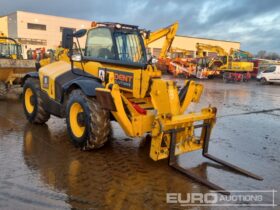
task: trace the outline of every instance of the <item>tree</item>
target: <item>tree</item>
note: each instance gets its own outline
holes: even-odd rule
[[[271,52],[267,54],[266,58],[271,60],[275,60],[279,59],[279,54],[278,54],[274,52]]]
[[[266,52],[265,50],[262,50],[258,51],[258,52],[256,56],[258,58],[264,59],[265,58],[267,53]]]
[[[280,59],[280,55],[278,53],[274,52],[267,52],[264,50],[260,50],[256,55],[257,58],[263,59],[276,60]]]

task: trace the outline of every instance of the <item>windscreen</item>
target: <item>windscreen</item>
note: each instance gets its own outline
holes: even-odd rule
[[[11,55],[16,54],[17,54],[16,45],[8,44],[4,43],[0,43],[0,57],[5,58],[9,58]]]
[[[21,54],[21,49],[20,45],[16,44],[6,43],[0,43],[0,57],[3,58],[9,58],[13,55],[14,55],[18,56],[17,55]]]
[[[138,34],[135,32],[115,32],[115,36],[117,48],[118,58],[119,60],[127,62],[140,63],[144,63],[145,61],[145,57],[143,51],[142,46],[140,42]]]

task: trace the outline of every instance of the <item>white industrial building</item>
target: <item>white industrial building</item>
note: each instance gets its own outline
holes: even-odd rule
[[[20,11],[16,11],[16,12],[3,16],[0,15],[0,32],[2,32],[10,37],[17,39],[23,46],[24,56],[25,58],[26,51],[31,48],[32,49],[40,48],[44,47],[46,49],[56,49],[60,45],[61,41],[62,33],[61,33],[63,28],[69,28],[77,30],[84,28],[90,28],[92,21],[88,20],[76,19],[35,13]],[[218,45],[222,47],[227,51],[231,48],[240,49],[240,42],[236,42],[230,41],[209,39],[205,38],[201,38],[186,36],[179,36],[179,35],[175,37],[172,46],[177,47],[193,51],[195,55],[196,50],[195,46],[197,42],[214,45]],[[162,38],[149,45],[149,49],[153,55],[158,56],[163,44],[164,38]],[[85,46],[85,37],[80,39],[81,46]]]
[[[43,47],[47,49],[54,49],[60,45],[61,41],[62,33],[61,33],[63,28],[71,28],[77,30],[84,28],[89,28],[91,25],[91,21],[85,20],[53,16],[21,11],[16,11],[16,12],[0,17],[0,31],[10,37],[14,38],[20,42],[23,46],[25,53],[28,48],[34,49]],[[81,39],[81,44],[85,45],[85,38]]]

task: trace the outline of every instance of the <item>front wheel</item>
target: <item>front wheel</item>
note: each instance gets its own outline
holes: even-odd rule
[[[43,100],[41,94],[40,86],[39,81],[38,79],[30,78],[28,78],[25,82],[23,88],[23,106],[26,117],[27,118],[29,122],[37,124],[42,124],[48,121],[50,117],[50,114],[44,109],[43,104]]]
[[[108,140],[111,132],[111,127],[109,115],[109,112],[101,108],[101,107],[95,98],[89,97],[83,94],[82,90],[75,90],[71,92],[69,99],[67,103],[66,112],[66,120],[68,133],[74,144],[80,147],[85,150],[94,149],[102,147]]]
[[[265,78],[261,78],[261,80],[260,81],[262,85],[266,85],[267,84],[267,80]]]

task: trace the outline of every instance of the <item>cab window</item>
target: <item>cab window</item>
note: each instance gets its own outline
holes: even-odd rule
[[[86,44],[85,52],[85,56],[89,56],[94,58],[103,59],[115,59],[115,54],[114,54],[112,37],[111,32],[109,29],[105,28],[95,28],[97,29],[93,29],[88,32],[88,36]]]
[[[140,42],[138,34],[135,32],[126,32],[123,31],[119,32],[115,32],[114,36],[115,36],[117,48],[117,56],[120,61],[122,61],[132,63],[144,63],[145,61],[142,46]]]

